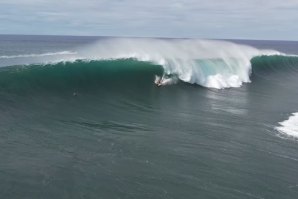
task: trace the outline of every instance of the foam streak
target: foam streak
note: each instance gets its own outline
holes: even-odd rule
[[[14,55],[4,55],[0,56],[0,59],[7,59],[22,58],[26,58],[43,57],[47,56],[64,55],[72,55],[76,54],[76,52],[66,51],[63,51],[59,52],[53,52],[38,54],[30,54]]]

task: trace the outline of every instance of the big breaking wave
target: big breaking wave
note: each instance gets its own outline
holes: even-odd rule
[[[91,47],[85,48],[85,57],[89,59],[120,59],[133,58],[142,61],[148,61],[162,66],[166,74],[176,75],[180,80],[193,84],[197,84],[206,87],[218,89],[232,87],[239,87],[244,83],[250,82],[251,66],[251,58],[264,55],[283,55],[280,52],[272,50],[259,50],[252,47],[224,41],[185,39],[109,39],[111,40],[101,41]]]
[[[163,68],[164,74],[170,75],[174,76],[184,82],[200,85],[204,87],[219,89],[233,87],[239,87],[244,83],[250,82],[250,77],[252,70],[251,60],[256,57],[278,55],[282,56],[283,54],[274,50],[260,50],[249,46],[237,44],[231,42],[214,40],[180,39],[152,39],[136,38],[132,39],[126,38],[112,38],[99,41],[93,44],[80,49],[76,52],[66,52],[51,53],[51,58],[47,57],[48,53],[34,56],[34,54],[24,57],[33,59],[29,62],[33,63],[38,62],[49,63],[65,62],[77,64],[76,60],[82,60],[86,63],[92,60],[112,61],[119,60],[135,59],[141,62],[149,62],[155,65],[159,65]],[[47,60],[39,60],[46,55]],[[16,58],[21,56],[15,55]],[[118,66],[121,67],[121,62]]]

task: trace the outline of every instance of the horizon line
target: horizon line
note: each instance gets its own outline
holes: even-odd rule
[[[110,38],[143,38],[162,39],[189,39],[208,40],[231,40],[250,41],[278,41],[293,42],[297,42],[298,40],[293,40],[279,39],[273,40],[275,39],[259,39],[239,38],[209,38],[189,37],[176,37],[156,36],[119,36],[109,35],[111,36],[103,35],[70,35],[64,34],[60,35],[56,34],[14,34],[16,33],[8,34],[4,34],[0,33],[0,36],[43,36],[62,37],[100,37],[105,38],[103,37]]]

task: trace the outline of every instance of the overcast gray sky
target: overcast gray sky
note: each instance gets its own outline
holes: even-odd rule
[[[122,36],[161,37],[185,37],[208,38],[231,38],[254,39],[269,39],[298,40],[298,0],[142,0],[27,0],[0,0],[0,34],[20,34],[75,35]]]

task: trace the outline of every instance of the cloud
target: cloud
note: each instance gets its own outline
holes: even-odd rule
[[[270,2],[266,0],[192,0],[149,0],[145,1],[133,0],[86,0],[82,1],[62,0],[12,0],[4,2],[0,2],[0,20],[2,33],[41,34],[98,35],[135,36],[154,36],[177,37],[232,38],[275,39],[298,39],[295,33],[298,29],[295,25],[298,18],[298,2],[295,0],[286,0],[282,1],[272,0]]]

